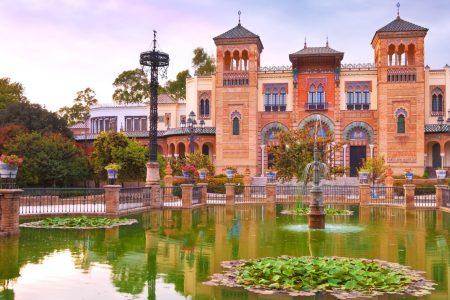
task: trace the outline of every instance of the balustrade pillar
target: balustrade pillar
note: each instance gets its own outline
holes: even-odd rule
[[[104,193],[105,201],[105,212],[106,216],[111,217],[117,217],[119,213],[119,206],[120,202],[119,200],[120,196],[120,192],[121,186],[119,185],[107,185],[103,187],[105,188],[104,189],[105,195]]]
[[[276,186],[278,186],[274,183],[267,183],[265,189],[266,187],[266,199],[267,203],[275,203],[276,201]]]
[[[435,186],[436,190],[436,194],[435,198],[436,204],[436,208],[441,208],[443,204],[443,190],[448,188],[448,186],[447,185],[439,184]]]
[[[415,185],[413,184],[405,184],[403,185],[404,189],[405,207],[408,208],[414,208],[415,206],[415,198],[414,200],[415,193]]]
[[[19,189],[2,189],[0,192],[0,236],[9,236],[18,235],[20,231],[19,230],[20,196],[23,191]]]
[[[369,184],[363,183],[359,185],[359,195],[360,205],[366,205],[370,204],[371,196],[371,188]]]
[[[225,185],[226,201],[225,205],[234,205],[235,203],[235,184],[233,183],[226,183]]]
[[[207,203],[207,183],[199,183],[197,184],[200,190],[200,204],[202,205],[206,205]]]
[[[191,208],[192,206],[193,191],[194,185],[192,184],[181,184],[182,196],[182,208]]]

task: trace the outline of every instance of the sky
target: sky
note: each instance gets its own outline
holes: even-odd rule
[[[159,49],[170,54],[169,79],[173,79],[180,70],[191,68],[192,50],[197,47],[203,47],[211,55],[215,55],[215,47],[212,38],[236,26],[238,21],[238,11],[242,11],[241,24],[261,37],[264,47],[261,66],[289,65],[288,54],[303,48],[305,36],[309,46],[324,46],[327,35],[330,47],[345,52],[343,63],[360,63],[373,62],[373,51],[370,43],[375,31],[393,20],[397,15],[396,0],[257,0],[237,1],[185,0],[0,0],[0,77],[8,77],[24,85],[26,95],[30,101],[39,103],[53,111],[65,105],[71,105],[77,91],[90,87],[97,93],[98,100],[102,103],[111,103],[113,90],[112,81],[123,71],[139,67],[139,53],[150,49],[153,29],[157,30]],[[450,0],[402,0],[399,15],[406,20],[430,29],[426,38],[425,63],[434,68],[441,68],[450,61]]]

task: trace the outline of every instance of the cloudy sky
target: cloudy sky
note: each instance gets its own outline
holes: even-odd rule
[[[153,28],[157,30],[160,48],[171,55],[169,78],[173,78],[178,71],[191,67],[192,50],[198,46],[204,47],[210,54],[214,54],[214,45],[212,38],[237,25],[237,11],[242,10],[242,25],[260,35],[265,48],[262,55],[262,65],[289,65],[288,54],[302,48],[305,35],[309,46],[323,46],[328,35],[331,47],[345,52],[344,62],[373,62],[373,53],[370,43],[375,31],[394,19],[396,14],[395,0],[278,0],[238,1],[184,0],[0,0],[0,77],[9,77],[24,84],[27,96],[31,101],[40,103],[52,110],[71,103],[77,91],[90,87],[96,91],[100,102],[111,102],[113,80],[121,71],[139,67],[139,53],[150,48]],[[446,0],[405,0],[401,2],[400,14],[402,18],[430,29],[426,39],[426,63],[433,68],[440,68],[450,61],[450,2]]]

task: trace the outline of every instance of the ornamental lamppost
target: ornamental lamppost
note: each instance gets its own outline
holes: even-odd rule
[[[194,153],[195,149],[195,145],[194,143],[197,138],[196,132],[196,128],[198,128],[202,129],[205,125],[205,121],[201,118],[198,123],[196,119],[196,114],[192,111],[191,111],[188,118],[186,122],[182,122],[182,127],[183,127],[187,128],[189,135],[189,151],[190,153]],[[196,126],[198,124],[200,127]]]
[[[158,91],[158,68],[165,68],[165,71],[169,64],[169,54],[156,50],[156,31],[153,31],[154,35],[153,44],[153,49],[150,51],[142,52],[140,55],[140,63],[143,69],[149,70],[150,74],[150,110],[149,114],[150,119],[149,138],[149,161],[147,164],[146,185],[159,184],[160,179],[159,172],[159,166],[157,160],[157,131],[158,115],[157,111]]]

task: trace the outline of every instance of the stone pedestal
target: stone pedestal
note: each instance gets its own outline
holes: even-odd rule
[[[157,162],[149,162],[145,165],[147,166],[146,179],[146,186],[149,186],[153,184],[159,184],[160,182],[159,167],[159,163]]]
[[[23,191],[19,189],[1,189],[0,192],[0,236],[11,236],[19,234],[19,218],[20,196]]]
[[[117,217],[119,213],[119,201],[121,185],[107,185],[105,187],[104,185],[105,196],[104,194],[105,200],[105,210],[106,216],[111,217]]]
[[[274,183],[267,183],[266,186],[266,199],[267,203],[275,203],[276,201],[276,184]]]
[[[194,185],[192,184],[181,184],[182,196],[182,208],[191,208],[192,206],[192,201],[193,189]]]
[[[165,170],[164,183],[165,187],[169,187],[173,186],[173,181],[172,170],[170,166],[170,163],[168,162],[166,167]]]
[[[246,168],[244,172],[243,181],[243,185],[246,186],[250,186],[252,181],[250,169],[248,168]]]
[[[226,205],[234,205],[235,203],[235,184],[233,183],[227,183],[225,184],[226,200]]]
[[[370,203],[371,197],[371,192],[370,185],[368,184],[364,184],[364,183],[359,185],[359,195],[360,205],[367,205]]]
[[[324,207],[322,206],[310,205],[309,208],[310,208],[310,212],[308,216],[308,222],[309,228],[314,229],[324,229],[325,227],[325,218]]]
[[[207,203],[207,183],[198,183],[197,186],[199,187],[200,191],[200,204],[202,205],[206,205]]]
[[[405,205],[406,209],[410,208],[414,208],[415,206],[415,201],[414,197],[415,193],[415,185],[413,184],[405,184],[403,185],[404,189]]]
[[[448,188],[448,186],[447,185],[439,184],[435,186],[436,190],[436,208],[441,208],[443,203],[443,190]]]

